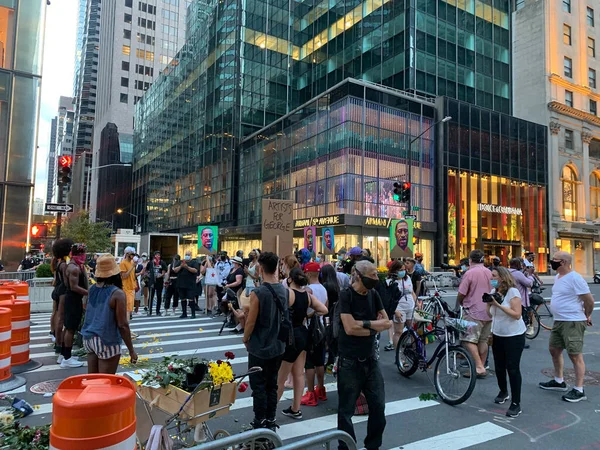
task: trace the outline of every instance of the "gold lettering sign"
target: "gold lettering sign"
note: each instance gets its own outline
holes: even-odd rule
[[[294,221],[294,228],[302,228],[311,226],[311,219],[299,219]]]
[[[322,226],[337,225],[341,223],[340,216],[338,215],[332,215],[334,216],[329,216],[314,218],[312,220],[312,226]]]
[[[378,227],[388,228],[389,226],[390,219],[386,218],[368,217],[366,217],[364,222],[365,226],[369,226]]]

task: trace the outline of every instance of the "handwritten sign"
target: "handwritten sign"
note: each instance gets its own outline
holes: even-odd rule
[[[292,200],[262,199],[262,250],[278,253],[280,257],[293,253],[293,210],[294,204]]]

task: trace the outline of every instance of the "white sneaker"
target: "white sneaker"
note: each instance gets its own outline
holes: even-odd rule
[[[83,366],[83,362],[76,360],[73,357],[69,359],[64,359],[61,364],[61,368],[76,368],[81,367]]]
[[[64,356],[63,355],[59,355],[57,360],[57,364],[61,364],[64,360]]]
[[[533,325],[528,325],[527,327],[526,334],[528,334],[529,335],[534,333],[534,330]]]

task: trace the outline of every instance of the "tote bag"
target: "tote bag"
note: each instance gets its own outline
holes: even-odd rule
[[[218,277],[217,272],[215,268],[206,268],[205,274],[204,277],[205,285],[210,286],[216,286],[218,283]]]

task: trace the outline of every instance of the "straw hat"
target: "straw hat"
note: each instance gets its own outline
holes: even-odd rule
[[[104,254],[99,256],[96,262],[96,267],[95,274],[96,278],[108,278],[112,276],[116,275],[120,273],[120,269],[117,264],[113,255],[109,254]]]

